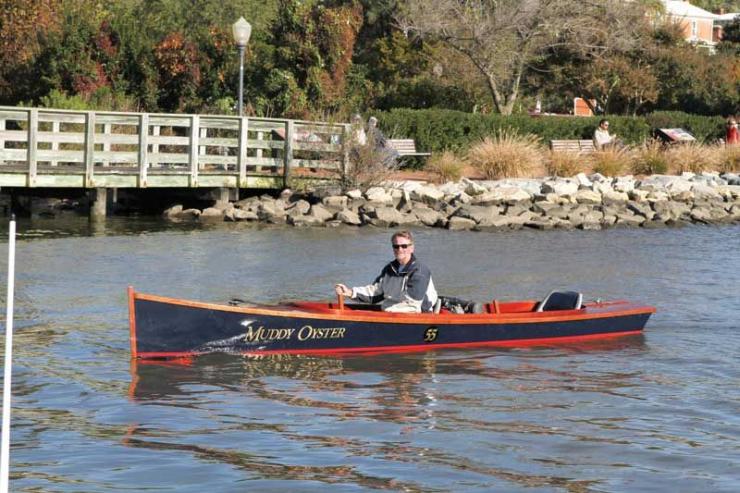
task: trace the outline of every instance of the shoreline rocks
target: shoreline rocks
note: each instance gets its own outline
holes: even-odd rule
[[[242,221],[271,224],[285,224],[296,227],[337,226],[341,224],[359,227],[368,225],[387,228],[421,226],[463,230],[487,231],[524,228],[543,229],[573,229],[594,230],[616,227],[643,227],[652,228],[685,224],[719,224],[740,222],[740,177],[733,173],[685,173],[680,176],[654,175],[643,178],[628,176],[609,178],[596,174],[588,176],[581,174],[571,178],[513,179],[494,181],[472,181],[468,179],[437,185],[414,181],[390,182],[363,192],[356,190],[342,192],[338,189],[299,193],[284,190],[278,198],[267,195],[251,197],[230,203],[218,203],[204,210],[188,209],[176,204],[163,212],[163,217],[172,220]]]

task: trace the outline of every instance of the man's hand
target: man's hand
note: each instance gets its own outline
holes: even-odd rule
[[[335,291],[337,295],[342,295],[347,297],[351,297],[352,295],[352,291],[350,288],[343,284],[336,284],[335,287]]]

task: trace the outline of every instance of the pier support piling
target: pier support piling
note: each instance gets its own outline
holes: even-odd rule
[[[91,193],[90,220],[96,220],[105,219],[107,210],[107,188],[96,188]]]

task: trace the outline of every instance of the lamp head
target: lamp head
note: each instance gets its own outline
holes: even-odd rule
[[[232,29],[234,39],[237,46],[242,47],[246,46],[249,40],[251,33],[251,25],[242,17],[237,21],[233,24]]]

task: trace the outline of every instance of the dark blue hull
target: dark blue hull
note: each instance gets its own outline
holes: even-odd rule
[[[494,314],[394,314],[352,309],[338,310],[328,305],[314,313],[296,307],[238,307],[190,302],[132,293],[131,335],[133,356],[145,358],[172,357],[219,351],[246,353],[316,353],[409,350],[488,345],[520,345],[605,337],[637,333],[643,329],[654,309],[622,302],[598,305],[565,312],[536,313],[529,311],[513,311]],[[516,309],[526,309],[526,302],[518,302]]]

